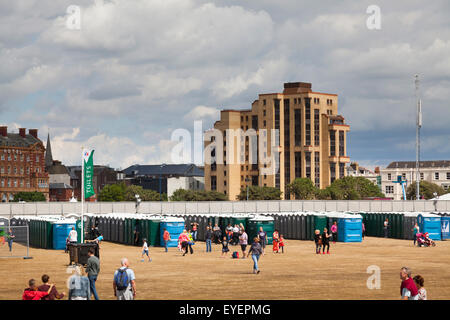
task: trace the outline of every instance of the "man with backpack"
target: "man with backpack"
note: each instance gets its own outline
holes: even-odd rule
[[[121,268],[115,271],[114,276],[113,284],[114,294],[117,298],[117,300],[134,300],[136,295],[135,276],[133,270],[129,268],[129,262],[127,258],[121,258]]]

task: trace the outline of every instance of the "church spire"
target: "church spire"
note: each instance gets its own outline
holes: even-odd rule
[[[53,165],[53,158],[52,154],[50,140],[50,136],[48,132],[47,144],[45,156],[45,163],[46,169],[47,169]]]

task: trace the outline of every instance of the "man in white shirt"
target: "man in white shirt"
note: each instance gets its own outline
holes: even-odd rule
[[[69,241],[72,243],[77,243],[77,230],[76,232],[75,227],[72,227],[72,229],[69,233]]]

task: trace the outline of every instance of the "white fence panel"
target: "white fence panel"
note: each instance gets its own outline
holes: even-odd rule
[[[393,202],[391,201],[381,201],[381,211],[384,212],[393,212]]]
[[[291,200],[292,207],[292,211],[295,212],[302,212],[303,210],[303,201],[297,200],[293,200],[292,202]]]
[[[198,202],[186,202],[185,206],[185,210],[186,214],[197,214],[198,212]]]
[[[256,204],[256,211],[259,213],[264,213],[268,211],[268,202],[266,201],[257,201]]]
[[[233,202],[232,204],[232,208],[233,206],[232,212],[237,213],[245,213],[245,203],[242,201],[238,202]]]
[[[414,211],[417,212],[423,212],[425,209],[425,201],[419,200],[415,200],[414,202],[413,200],[414,206]]]
[[[372,212],[381,212],[382,210],[382,202],[384,201],[371,201],[370,210]]]
[[[349,201],[348,204],[348,211],[353,212],[360,212],[361,202],[362,201]]]
[[[208,202],[198,202],[197,205],[197,212],[195,213],[199,213],[204,214],[209,213],[210,207],[210,203]]]
[[[292,212],[292,202],[290,201],[280,201],[278,202],[279,206],[279,211],[282,212]]]
[[[325,202],[321,201],[313,201],[313,207],[315,212],[321,212],[326,211],[326,207]]]
[[[303,211],[314,211],[314,203],[311,201],[304,201],[303,204]]]
[[[267,211],[270,212],[280,212],[280,205],[279,201],[267,201]]]

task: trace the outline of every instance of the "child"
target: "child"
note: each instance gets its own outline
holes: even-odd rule
[[[273,234],[273,251],[274,253],[278,253],[279,251],[279,234],[277,229],[276,229]]]
[[[281,233],[279,240],[279,246],[281,249],[282,253],[284,253],[284,246],[285,246],[284,242],[284,238],[282,234]]]
[[[222,246],[222,256],[220,257],[224,258],[225,258],[225,257],[229,251],[228,244],[227,236],[225,236],[223,237]]]
[[[142,254],[141,258],[142,258],[141,262],[144,262],[144,258],[143,260],[144,254],[146,254],[148,258],[148,262],[151,262],[152,260],[149,256],[149,251],[147,242],[145,238],[143,240]]]
[[[321,237],[320,232],[319,230],[315,230],[315,234],[314,239],[316,247],[316,254],[320,254],[320,250],[322,245],[322,241]]]
[[[328,233],[328,229],[326,228],[325,227],[322,235],[323,253],[324,255],[325,253],[325,247],[327,247],[327,254],[331,254],[329,252],[330,245],[329,242],[330,240],[328,239],[332,236],[329,234]]]
[[[425,288],[424,287],[424,279],[422,276],[418,275],[413,278],[413,279],[416,284],[418,291],[419,296],[418,300],[427,300],[427,293]]]

